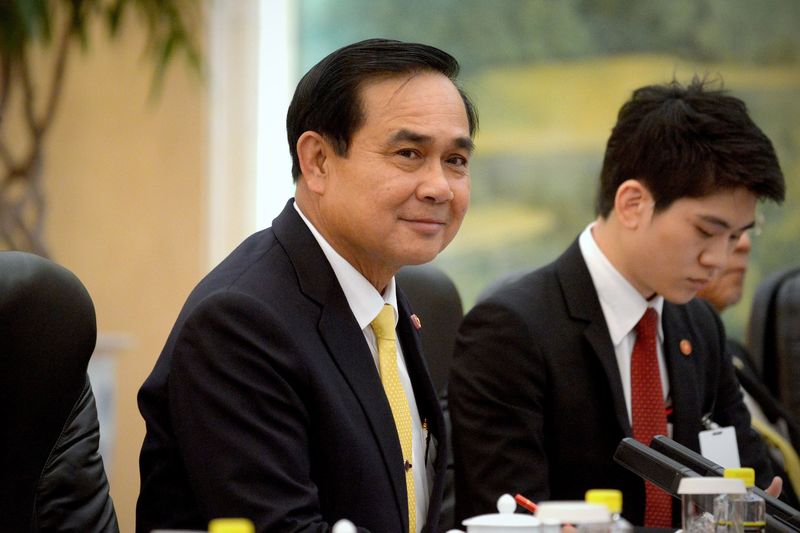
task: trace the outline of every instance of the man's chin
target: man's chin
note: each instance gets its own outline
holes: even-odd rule
[[[436,253],[431,256],[419,257],[410,258],[404,262],[404,266],[414,266],[426,264],[432,262],[436,257]]]
[[[403,261],[403,265],[411,266],[425,264],[434,260],[438,256],[439,250],[424,250],[420,249],[413,253],[407,254]]]
[[[697,296],[697,291],[689,290],[677,290],[673,291],[662,293],[664,300],[677,305],[681,305],[685,304],[689,302]]]
[[[433,261],[446,246],[441,239],[430,239],[415,242],[415,247],[408,246],[401,257],[402,265],[420,265]]]
[[[743,292],[740,290],[733,292],[727,297],[725,307],[729,307],[734,305],[738,303],[742,298]]]

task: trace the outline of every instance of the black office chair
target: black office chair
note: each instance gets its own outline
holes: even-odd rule
[[[414,311],[424,326],[421,330],[421,339],[424,352],[434,386],[438,392],[445,420],[445,425],[448,436],[448,457],[444,496],[438,529],[443,532],[453,528],[455,524],[454,506],[455,502],[452,447],[450,440],[450,422],[447,398],[447,381],[455,344],[455,338],[463,316],[463,307],[457,288],[449,277],[437,267],[429,264],[425,265],[403,267],[396,276],[397,284],[409,300]]]
[[[518,270],[503,275],[490,283],[481,291],[476,299],[476,304],[482,302],[501,289],[517,281],[527,274],[531,272],[531,270]]]
[[[462,303],[458,291],[451,279],[437,267],[427,264],[416,266],[406,266],[399,271],[396,277],[398,285],[409,300],[415,313],[424,325],[420,333],[424,352],[435,388],[440,395],[446,392],[447,380],[455,343],[455,337],[463,317]]]
[[[86,371],[96,340],[95,312],[90,296],[82,284],[72,273],[50,261],[32,254],[8,251],[0,253],[0,427],[4,433],[0,443],[0,531],[27,532],[119,532],[118,525],[102,460],[98,452],[99,430],[96,407]]]
[[[796,421],[800,421],[800,389],[797,385],[800,381],[800,267],[793,267],[775,273],[764,279],[759,285],[754,296],[749,323],[747,343],[751,362],[757,374],[765,385],[789,411]],[[795,447],[800,446],[800,442],[795,442]]]
[[[747,339],[747,347],[734,352],[737,375],[743,387],[758,405],[769,424],[765,424],[754,418],[754,426],[764,437],[770,450],[775,471],[789,482],[789,486],[784,485],[784,493],[780,498],[796,506],[800,495],[800,407],[800,390],[796,387],[800,379],[800,267],[795,266],[774,273],[764,279],[757,288],[752,304]]]

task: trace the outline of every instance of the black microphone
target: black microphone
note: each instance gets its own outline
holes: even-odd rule
[[[702,476],[724,476],[724,467],[706,458],[687,447],[665,436],[660,435],[653,438],[651,445],[653,449],[690,468]],[[768,494],[758,487],[754,487],[753,492],[765,500],[767,513],[778,519],[793,528],[794,531],[800,531],[800,511],[790,506],[784,502]]]
[[[679,497],[677,491],[680,480],[686,477],[699,477],[698,473],[667,456],[641,443],[633,438],[628,437],[622,439],[615,452],[614,457],[615,461],[638,476],[652,483],[675,497]]]
[[[682,463],[684,458],[692,458],[687,464],[696,465],[705,475],[718,476],[715,472],[724,472],[724,468],[706,459],[698,454],[663,436],[656,436],[651,444],[657,445],[663,452],[667,450],[674,456],[671,458],[665,454],[644,445],[632,438],[623,438],[615,451],[614,460],[621,465],[640,477],[651,482],[678,499],[677,489],[681,479],[685,477],[698,477],[702,475]],[[798,533],[800,529],[796,524],[797,510],[757,489],[760,493],[764,494],[767,502],[766,527],[767,532],[788,533]],[[680,448],[689,451],[677,454]]]

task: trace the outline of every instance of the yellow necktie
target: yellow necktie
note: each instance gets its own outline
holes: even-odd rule
[[[416,501],[414,481],[412,466],[412,420],[407,397],[400,381],[397,360],[396,338],[394,312],[391,305],[385,304],[378,316],[372,321],[371,326],[376,336],[379,356],[379,367],[382,383],[391,408],[401,445],[404,463],[408,502],[409,524],[409,533],[416,533]]]

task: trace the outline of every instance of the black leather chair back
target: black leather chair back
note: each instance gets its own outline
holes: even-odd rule
[[[117,532],[118,526],[102,461],[98,453],[99,431],[96,409],[86,370],[97,339],[94,307],[86,289],[72,273],[50,261],[32,254],[7,251],[0,253],[0,405],[3,436],[0,445],[0,531],[50,531]]]
[[[424,353],[434,385],[440,396],[445,392],[447,380],[455,343],[455,338],[463,316],[462,304],[458,291],[451,279],[437,267],[429,264],[425,265],[403,267],[396,276],[397,284],[409,300],[415,313],[420,319],[424,326],[421,331],[421,337]]]
[[[769,390],[771,390],[796,420],[800,420],[800,349],[800,267],[793,267],[773,274],[763,280],[757,288],[751,310],[747,343],[752,363],[756,372]]]

